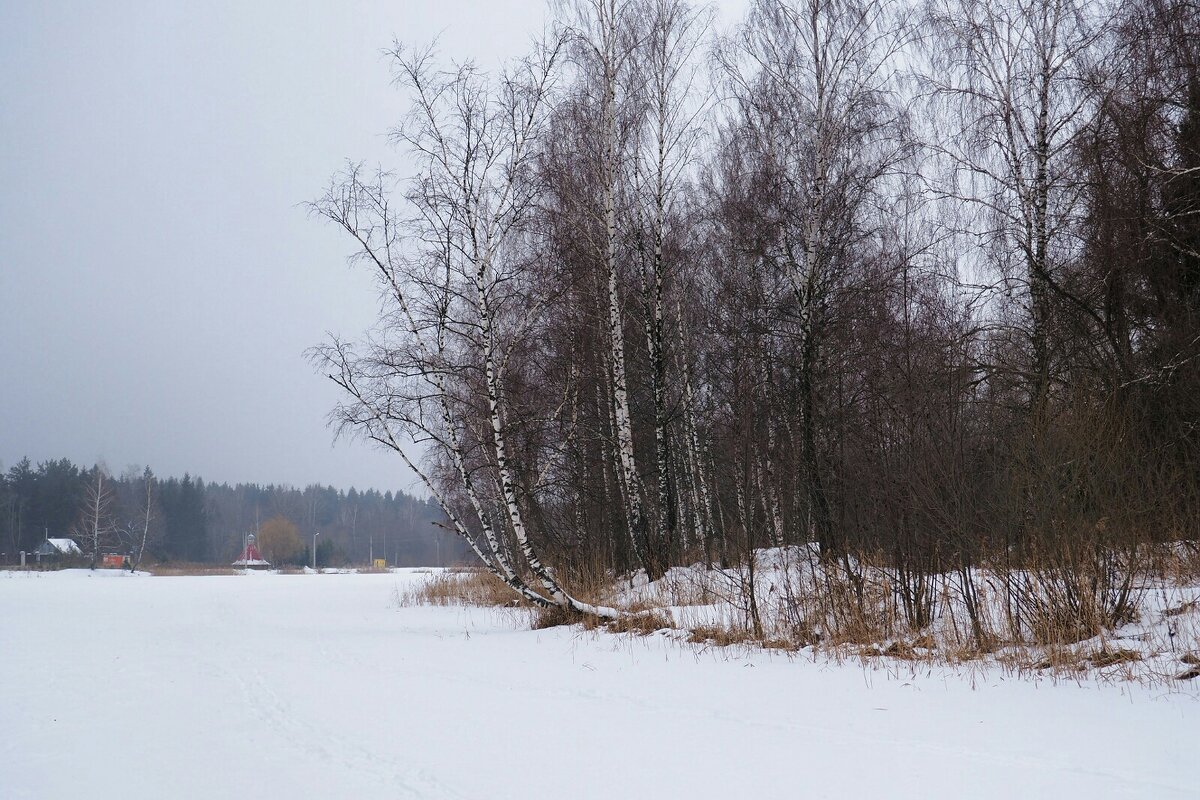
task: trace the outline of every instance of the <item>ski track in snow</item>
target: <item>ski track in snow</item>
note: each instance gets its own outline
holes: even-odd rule
[[[5,798],[375,798],[500,799],[542,794],[572,798],[945,797],[1200,798],[1200,760],[1193,755],[1200,705],[1194,695],[1138,687],[1022,681],[986,673],[971,679],[936,670],[904,675],[763,653],[694,648],[662,636],[640,638],[568,629],[530,631],[519,613],[483,609],[395,607],[395,590],[422,574],[187,577],[94,576],[79,572],[41,575],[0,574],[0,675],[8,694],[0,703],[0,797]]]

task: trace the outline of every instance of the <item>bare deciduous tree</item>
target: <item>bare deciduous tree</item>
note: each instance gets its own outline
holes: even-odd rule
[[[560,43],[554,41],[494,81],[469,63],[442,72],[430,51],[393,53],[399,83],[413,94],[413,109],[395,136],[421,165],[398,211],[392,207],[384,173],[366,180],[355,166],[312,208],[345,229],[361,247],[359,257],[376,273],[389,307],[362,351],[336,340],[313,354],[352,399],[336,411],[342,426],[396,451],[423,481],[444,510],[456,532],[467,540],[485,565],[518,592],[534,603],[607,616],[616,612],[580,602],[566,591],[540,556],[529,527],[530,496],[521,474],[530,468],[513,447],[527,421],[510,386],[550,299],[539,294],[530,265],[537,233],[530,223],[537,189],[530,170],[545,120]],[[406,440],[433,448],[434,467],[420,465],[406,450]],[[430,470],[440,464],[458,477],[453,489]]]
[[[795,630],[872,630],[885,636],[928,629],[948,591],[958,591],[969,622],[966,634],[982,650],[1003,634],[978,580],[982,567],[1001,577],[1011,636],[1031,635],[1030,615],[1055,621],[1046,630],[1095,630],[1135,608],[1130,578],[1147,531],[1194,531],[1200,373],[1200,87],[1194,2],[1139,0],[1123,9],[1071,0],[930,0],[918,26],[903,0],[753,0],[744,23],[724,38],[707,34],[708,13],[679,0],[566,0],[558,4],[562,36],[493,79],[470,63],[440,67],[430,51],[391,54],[412,110],[394,136],[417,164],[409,180],[352,165],[312,208],[350,234],[384,294],[384,312],[363,343],[333,341],[313,354],[349,398],[334,413],[342,428],[392,449],[420,476],[456,532],[511,589],[537,605],[614,616],[574,590],[642,570],[654,580],[675,563],[717,562],[731,570],[750,630],[768,629],[756,592],[760,563],[806,564],[824,584],[781,601]],[[714,45],[713,75],[697,70],[707,41]],[[297,514],[317,514],[315,494]]]
[[[937,0],[927,5],[926,20],[931,69],[921,78],[935,104],[936,120],[946,123],[934,148],[950,163],[951,179],[944,192],[956,203],[976,208],[980,222],[975,230],[989,247],[987,254],[1002,276],[1004,292],[1017,295],[1023,305],[1022,326],[1030,355],[1025,373],[1029,406],[1036,417],[1044,412],[1053,380],[1054,305],[1064,300],[1077,303],[1065,286],[1064,271],[1079,251],[1078,222],[1083,187],[1072,150],[1094,111],[1095,97],[1086,90],[1085,76],[1105,26],[1106,5],[1068,0],[1020,0],[999,4],[970,0]]]
[[[111,480],[106,468],[102,464],[94,467],[87,483],[80,515],[73,531],[73,537],[81,543],[89,559],[89,568],[95,569],[104,549],[111,546],[118,538],[118,526],[114,517],[114,496],[110,484]]]
[[[864,225],[864,212],[908,146],[892,96],[898,54],[909,33],[901,5],[885,0],[757,0],[737,35],[722,43],[719,56],[736,107],[733,136],[746,137],[755,163],[769,176],[776,229],[761,256],[784,276],[794,301],[799,357],[800,446],[811,529],[826,550],[834,546],[834,532],[818,445],[818,387],[831,305],[873,232]]]

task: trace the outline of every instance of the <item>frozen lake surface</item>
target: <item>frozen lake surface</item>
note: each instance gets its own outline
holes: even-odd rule
[[[530,631],[518,611],[398,606],[397,594],[422,573],[150,577],[76,572],[49,574],[0,573],[0,796],[7,798],[479,798],[861,798],[1200,798],[1200,700],[1143,687],[1034,683],[998,675],[899,674],[771,654],[689,647],[659,636],[637,638],[569,629]]]

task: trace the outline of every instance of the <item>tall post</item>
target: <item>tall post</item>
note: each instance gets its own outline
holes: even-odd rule
[[[320,534],[320,531],[314,533],[313,539],[312,552],[312,561],[314,572],[317,567],[317,538]]]

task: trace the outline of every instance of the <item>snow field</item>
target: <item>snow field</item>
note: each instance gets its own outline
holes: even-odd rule
[[[0,772],[4,798],[481,798],[771,798],[785,796],[923,798],[1200,798],[1200,759],[1194,754],[1200,704],[1194,696],[1138,686],[1019,681],[988,673],[971,680],[935,671],[905,674],[732,649],[692,647],[665,636],[634,637],[564,628],[531,632],[523,612],[455,607],[400,607],[395,599],[423,573],[149,577],[77,572],[0,575],[0,675],[6,694],[0,702]]]

